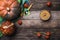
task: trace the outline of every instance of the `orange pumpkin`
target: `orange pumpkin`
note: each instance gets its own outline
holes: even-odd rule
[[[5,21],[7,22],[3,22],[1,28],[0,29],[4,35],[12,35],[13,34],[15,29],[13,24],[9,21]]]
[[[13,19],[17,17],[20,13],[20,7],[18,6],[20,6],[18,2],[16,1],[18,0],[0,0],[0,16],[1,16],[7,19]]]

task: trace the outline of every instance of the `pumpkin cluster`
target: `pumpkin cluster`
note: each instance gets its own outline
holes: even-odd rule
[[[6,20],[6,21],[3,22],[0,27],[0,31],[1,31],[3,35],[9,35],[13,34],[14,30],[15,30],[15,27],[14,22],[13,24],[10,20],[11,20],[15,19],[20,16],[21,9],[20,8],[20,4],[16,1],[18,0],[0,0],[0,17],[1,17]],[[7,21],[8,19],[9,21]],[[2,36],[1,34],[0,36]]]

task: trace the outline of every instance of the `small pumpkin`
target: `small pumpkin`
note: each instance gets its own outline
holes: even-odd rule
[[[2,18],[11,19],[9,20],[16,18],[17,18],[17,17],[20,13],[21,9],[20,11],[20,6],[18,2],[16,1],[18,0],[0,0],[0,16],[4,17]]]
[[[29,6],[29,4],[28,3],[24,3],[24,8],[28,8]]]
[[[53,4],[50,2],[51,1],[47,2],[47,6],[49,7]]]
[[[12,35],[14,32],[15,31],[14,24],[9,21],[5,21],[7,22],[3,22],[1,27],[0,30],[2,31],[3,35]]]

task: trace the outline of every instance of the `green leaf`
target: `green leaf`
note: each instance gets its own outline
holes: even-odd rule
[[[21,0],[16,0],[20,3],[21,3]]]
[[[3,35],[1,31],[0,32],[0,37],[4,36]]]
[[[0,23],[2,23],[3,19],[0,15]]]

